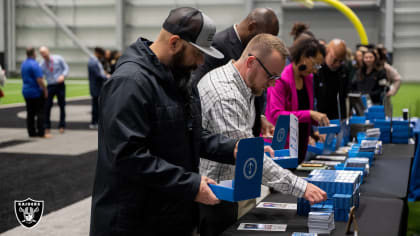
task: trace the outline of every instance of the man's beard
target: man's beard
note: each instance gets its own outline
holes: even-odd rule
[[[190,86],[190,80],[192,71],[196,69],[197,65],[195,64],[191,66],[186,66],[183,64],[185,55],[185,48],[183,48],[179,53],[175,54],[169,67],[171,71],[177,87],[181,92],[183,96],[185,96],[189,97],[191,91]]]

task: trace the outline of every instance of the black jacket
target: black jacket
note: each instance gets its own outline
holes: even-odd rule
[[[149,47],[151,42],[140,38],[136,43],[132,44],[118,61],[117,68],[111,79],[104,84],[100,97],[99,141],[98,158],[92,202],[91,224],[90,235],[186,235],[191,232],[198,218],[197,205],[194,201],[198,191],[201,179],[198,173],[199,156],[234,165],[233,152],[236,141],[217,135],[212,135],[201,129],[201,113],[199,100],[186,101],[175,85],[172,75],[168,68],[160,63]]]
[[[380,70],[375,69],[370,73],[362,76],[363,71],[364,70],[360,69],[357,71],[357,75],[352,82],[352,87],[353,91],[357,92],[361,92],[363,94],[369,94],[373,104],[383,105],[383,100],[386,93],[388,89],[385,85],[381,85],[381,81],[386,83],[387,79],[385,69],[378,69]]]
[[[343,65],[336,71],[331,71],[328,66],[324,64],[322,68],[314,76],[314,89],[315,103],[317,111],[321,112],[326,114],[329,119],[338,119],[339,117],[337,99],[337,93],[339,95],[341,114],[342,119],[346,118],[347,114],[346,98],[351,89],[351,79],[349,76],[349,71],[347,67]]]
[[[233,26],[232,26],[222,31],[217,33],[214,37],[213,41],[212,46],[216,48],[224,54],[224,59],[218,59],[205,55],[205,61],[203,65],[197,68],[197,70],[193,72],[192,78],[194,86],[196,86],[201,78],[207,73],[212,70],[218,67],[222,66],[226,64],[231,60],[238,60],[240,57],[244,49],[244,46],[237,36]],[[253,135],[257,137],[260,135],[261,127],[261,122],[260,117],[263,112],[264,104],[265,106],[265,99],[266,93],[262,96],[255,97],[255,105],[256,117],[254,122],[253,131]]]

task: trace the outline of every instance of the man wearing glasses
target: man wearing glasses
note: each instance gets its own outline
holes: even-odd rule
[[[225,65],[213,70],[204,76],[198,84],[198,88],[202,107],[203,127],[213,133],[219,133],[237,139],[253,137],[252,129],[256,114],[254,104],[255,96],[261,95],[265,89],[275,84],[285,65],[285,60],[288,52],[283,42],[275,36],[268,34],[259,34],[250,41],[238,60],[229,62]],[[277,165],[270,157],[264,157],[262,184],[273,188],[277,191],[299,197],[303,197],[313,203],[319,202],[326,199],[325,192]],[[212,206],[200,205],[200,236],[219,235],[232,224],[251,207],[255,206],[255,198],[251,201],[243,201],[238,203],[222,202],[218,205]],[[211,178],[218,182],[234,178],[234,166],[201,159],[200,166],[200,174]],[[273,153],[272,147],[266,146],[264,150]]]
[[[341,118],[347,118],[346,98],[350,88],[351,78],[349,78],[349,72],[344,63],[346,56],[346,45],[344,41],[340,39],[333,39],[328,43],[326,50],[325,65],[319,69],[317,74],[314,75],[314,93],[316,101],[315,102],[317,111],[326,114],[329,119],[336,119],[340,118],[338,109],[337,96],[339,96],[341,114]]]

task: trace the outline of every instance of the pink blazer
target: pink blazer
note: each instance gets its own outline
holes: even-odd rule
[[[314,123],[310,116],[310,111],[313,110],[313,75],[311,74],[304,78],[304,81],[309,99],[310,110],[304,110],[298,110],[298,100],[295,81],[294,79],[293,64],[287,65],[281,74],[281,78],[277,80],[274,87],[269,87],[267,90],[267,99],[266,112],[265,114],[268,121],[275,125],[279,115],[290,115],[291,113],[298,117],[300,123],[309,123],[308,128],[308,137],[306,137],[306,143],[309,136],[312,123]]]

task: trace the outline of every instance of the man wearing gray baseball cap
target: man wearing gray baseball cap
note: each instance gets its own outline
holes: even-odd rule
[[[92,200],[90,235],[191,235],[198,224],[198,203],[212,205],[220,203],[207,184],[215,183],[212,179],[198,175],[199,156],[219,162],[231,164],[235,162],[238,141],[210,133],[202,129],[200,102],[191,91],[189,80],[191,71],[204,61],[203,53],[216,57],[224,57],[221,53],[210,46],[216,30],[213,21],[199,10],[187,7],[173,9],[166,19],[155,43],[141,37],[128,48],[119,60],[112,76],[103,86],[99,100],[99,134],[98,157]]]

